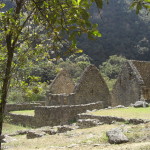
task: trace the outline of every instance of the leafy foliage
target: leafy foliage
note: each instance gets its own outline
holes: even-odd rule
[[[87,55],[83,54],[78,56],[74,54],[67,58],[65,59],[67,60],[60,59],[57,61],[41,61],[31,67],[32,66],[27,66],[19,69],[18,71],[17,69],[15,74],[13,74],[13,78],[11,81],[11,87],[9,91],[8,98],[8,103],[12,103],[33,102],[43,100],[47,99],[46,98],[45,96],[48,89],[49,85],[56,75],[63,69],[67,70],[70,74],[75,82],[79,79],[81,74],[86,67],[90,64],[90,59]]]
[[[150,0],[133,0],[132,4],[131,4],[130,8],[134,8],[135,6],[136,10],[136,13],[139,14],[139,13],[142,9],[146,9],[146,11],[150,12]]]
[[[110,91],[112,90],[117,78],[117,77],[121,70],[122,66],[126,61],[126,58],[122,57],[123,56],[112,55],[112,57],[111,55],[107,61],[102,63],[103,64],[99,66],[100,70],[100,71],[102,74],[105,80]]]
[[[13,69],[17,66],[22,66],[22,64],[27,63],[29,58],[35,55],[39,55],[39,58],[43,56],[43,53],[48,53],[48,49],[52,50],[56,53],[56,57],[60,55],[60,53],[67,54],[74,53],[78,50],[76,46],[76,37],[81,35],[83,33],[87,33],[89,37],[100,36],[102,35],[97,31],[97,26],[93,25],[89,20],[90,16],[88,11],[93,1],[85,0],[49,0],[15,0],[11,1],[11,8],[2,9],[7,5],[7,1],[0,2],[0,48],[2,51],[0,56],[3,58],[0,64],[4,64],[3,78],[1,80],[2,85],[1,89],[0,110],[0,135],[2,134],[3,114],[4,114],[6,101],[10,84],[10,80],[12,75]],[[98,5],[102,0],[96,1],[98,7],[102,5]],[[39,36],[41,32],[47,36]],[[60,51],[60,48],[64,48],[64,51]],[[0,142],[0,150],[1,148],[1,140]]]
[[[116,79],[118,75],[121,70],[122,65],[124,64],[126,60],[125,58],[121,56],[113,55],[112,57],[111,55],[107,61],[102,63],[103,64],[98,67],[100,67],[100,71],[106,76],[112,79]]]

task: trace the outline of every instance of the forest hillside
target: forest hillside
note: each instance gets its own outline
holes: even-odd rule
[[[99,25],[99,30],[102,34],[102,37],[97,39],[98,40],[89,40],[85,37],[80,38],[79,42],[79,46],[86,51],[83,51],[90,56],[93,60],[95,64],[99,65],[100,64],[108,59],[108,57],[115,54],[116,55],[120,55],[124,56],[128,59],[132,59],[145,60],[149,61],[150,59],[150,42],[149,44],[150,36],[150,16],[149,16],[143,12],[140,14],[138,16],[134,10],[130,10],[130,4],[131,0],[110,0],[108,5],[106,4],[99,14],[98,10],[97,10],[96,6],[93,6],[91,10],[92,17],[91,19],[93,23],[98,23]]]

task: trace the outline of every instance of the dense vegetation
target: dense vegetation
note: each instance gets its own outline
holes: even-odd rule
[[[11,80],[14,70],[19,69],[25,64],[25,59],[28,64],[28,59],[34,56],[42,57],[44,59],[52,50],[56,54],[56,58],[59,58],[61,54],[65,55],[74,53],[81,52],[76,45],[77,39],[76,41],[77,36],[80,36],[84,33],[92,38],[96,37],[100,37],[101,35],[97,29],[97,26],[91,23],[90,16],[88,11],[92,4],[95,3],[99,9],[103,7],[102,0],[69,0],[65,1],[53,0],[49,1],[49,0],[12,0],[11,8],[8,0],[0,1],[0,50],[1,48],[0,57],[0,65],[2,69],[2,72],[0,80],[1,86],[0,97],[0,136],[2,133],[3,122],[5,107]],[[38,91],[37,89],[33,90],[37,93]],[[1,148],[1,140],[0,142],[0,150]],[[35,62],[34,58],[32,61]]]
[[[45,93],[49,85],[56,75],[61,69],[65,69],[69,71],[73,78],[75,82],[78,80],[85,67],[91,63],[95,63],[99,68],[108,85],[110,90],[111,90],[116,80],[118,73],[120,72],[121,66],[125,61],[127,59],[150,60],[150,43],[149,45],[150,33],[149,26],[150,22],[149,15],[145,15],[144,10],[137,16],[136,11],[129,9],[130,4],[131,0],[119,0],[115,1],[111,0],[107,6],[104,2],[104,8],[99,12],[96,6],[97,5],[93,5],[89,12],[92,14],[91,21],[94,23],[98,23],[100,32],[101,32],[103,37],[92,40],[88,39],[86,35],[81,36],[78,40],[78,44],[79,48],[83,49],[86,54],[80,55],[73,55],[68,58],[64,57],[57,61],[53,59],[49,59],[46,53],[38,56],[34,56],[30,53],[25,56],[21,54],[19,60],[14,60],[21,65],[15,68],[15,72],[13,75],[13,79],[11,82],[11,87],[9,91],[8,102],[19,102],[30,101],[43,100],[45,97]],[[5,0],[8,5],[2,10],[5,11],[11,7],[12,7],[12,2]],[[36,49],[40,52],[43,45],[41,47],[40,43]],[[54,51],[50,51],[51,58],[56,57],[56,55],[52,53]],[[40,32],[40,35],[44,41],[45,39],[43,32]],[[26,44],[34,44],[32,43],[25,43],[22,47],[26,50]],[[16,96],[16,92],[18,93]]]
[[[92,63],[95,63],[97,66],[108,59],[110,55],[116,55],[120,56],[120,55],[124,56],[128,59],[146,60],[149,61],[150,59],[150,41],[149,43],[150,35],[150,15],[145,12],[146,11],[141,11],[139,15],[137,15],[135,10],[131,10],[130,8],[131,0],[110,0],[108,6],[105,2],[103,9],[99,12],[96,5],[93,5],[90,11],[91,16],[92,14],[91,20],[93,23],[97,23],[99,25],[99,29],[102,34],[102,37],[93,40],[89,39],[85,36],[82,36],[82,37],[78,39],[78,46],[82,49],[83,49],[85,54],[92,58]],[[4,10],[8,9],[12,4],[9,0],[5,0],[8,4],[6,8]]]
[[[22,68],[15,70],[17,71],[13,74],[13,78],[11,81],[11,87],[9,91],[8,102],[10,103],[31,102],[36,101],[45,100],[45,96],[46,92],[48,89],[51,82],[55,77],[57,73],[58,73],[63,69],[67,70],[69,72],[73,79],[75,83],[79,80],[81,75],[86,67],[91,64],[91,58],[87,55],[84,54],[80,55],[73,55],[69,56],[66,60],[60,59],[57,61],[55,60],[51,61],[45,60],[41,62],[37,62],[31,66],[26,66]],[[124,57],[113,55],[105,62],[102,63],[99,67],[100,72],[104,78],[110,90],[112,90],[114,84],[116,80],[117,76],[121,70],[122,65],[126,60]]]
[[[150,59],[150,41],[149,43],[150,35],[150,16],[143,11],[138,15],[137,15],[135,11],[129,8],[131,0],[110,0],[109,5],[105,5],[99,15],[99,13],[96,8],[96,6],[93,6],[91,10],[92,16],[91,21],[99,24],[99,29],[102,34],[102,37],[97,39],[98,40],[89,40],[85,37],[80,38],[79,41],[79,46],[86,51],[83,51],[90,56],[93,60],[94,63],[98,65],[105,61],[109,56],[114,55],[120,55],[124,56],[128,59],[132,59],[145,60],[149,61]]]

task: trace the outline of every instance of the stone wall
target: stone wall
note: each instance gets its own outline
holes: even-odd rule
[[[12,111],[26,110],[35,110],[33,109],[37,106],[42,106],[42,104],[40,103],[27,103],[23,104],[6,104],[5,111],[6,113]]]
[[[103,108],[103,102],[98,102],[94,103],[78,105],[74,105],[54,106],[43,106],[35,107],[35,115],[33,116],[22,115],[14,114],[8,114],[10,115],[10,119],[11,123],[17,124],[19,125],[35,127],[50,126],[60,125],[69,124],[75,121],[77,117],[77,114],[81,113],[86,112],[86,110],[100,109]]]
[[[112,97],[111,101],[113,107],[114,106],[121,105],[128,106],[132,103],[136,102],[136,101],[140,100],[141,96],[141,86],[143,83],[143,81],[135,67],[131,65],[133,64],[131,63],[128,60],[128,63],[127,61],[122,69],[121,73],[119,75],[115,85],[114,86],[112,92]]]
[[[36,121],[34,116],[23,115],[13,114],[9,113],[10,118],[10,122],[14,124],[19,125],[31,127],[36,127],[37,125],[36,126]]]
[[[144,99],[149,103],[150,103],[150,88],[143,86],[142,89],[142,94]]]
[[[144,84],[145,86],[150,88],[150,62],[142,61],[132,61],[132,62],[135,66],[139,72],[144,82]]]
[[[112,93],[112,106],[120,105],[124,105],[127,106],[136,101],[142,100],[143,98],[148,101],[150,101],[150,62],[136,61],[132,61],[134,60],[126,62],[126,63],[123,68],[121,73],[120,74],[114,87]]]
[[[47,93],[47,100],[46,105],[50,106],[57,105],[73,105],[86,104],[95,102],[99,101],[103,101],[104,105],[104,107],[111,105],[110,102],[111,97],[107,86],[99,71],[94,65],[91,65],[87,67],[83,73],[80,80],[76,85],[74,89],[73,93],[65,94],[59,94]]]
[[[68,94],[73,92],[74,87],[74,83],[71,78],[69,74],[66,70],[62,70],[56,77],[52,83],[51,82],[50,88],[48,92],[48,93],[57,94],[63,93]]]
[[[104,103],[104,107],[111,105],[110,102],[110,94],[107,86],[104,80],[99,71],[94,65],[91,65],[87,67],[83,73],[80,80],[77,85],[76,85],[74,90],[75,96],[75,103],[78,104],[86,104],[99,101],[103,101]]]
[[[75,105],[75,93],[71,93],[67,95],[68,94],[53,94],[49,93],[48,92],[47,97],[46,105],[49,106],[64,105]]]
[[[37,126],[49,126],[62,125],[71,123],[75,121],[77,116],[77,114],[82,113],[87,111],[85,110],[102,109],[103,107],[103,102],[99,101],[101,102],[92,103],[88,104],[77,105],[73,105],[67,106],[69,105],[57,106],[50,106],[42,107],[44,106],[36,107],[35,110],[35,117]]]

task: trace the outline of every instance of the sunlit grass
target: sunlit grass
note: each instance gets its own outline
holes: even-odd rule
[[[11,111],[10,113],[14,114],[25,115],[34,116],[34,110],[22,110],[20,111]]]
[[[25,127],[11,124],[7,123],[4,123],[3,126],[3,132],[2,130],[3,134],[10,134],[14,133],[19,130],[29,129],[29,127]]]
[[[113,109],[101,110],[94,112],[89,113],[91,114],[101,116],[113,116],[126,118],[128,119],[133,118],[146,119],[150,119],[150,107],[144,108],[138,108],[130,107],[128,108],[119,108]]]

